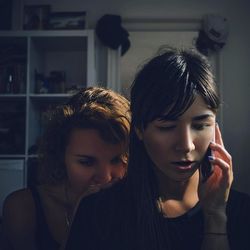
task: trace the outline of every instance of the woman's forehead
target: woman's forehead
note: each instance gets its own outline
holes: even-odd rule
[[[203,98],[199,95],[197,95],[191,105],[182,113],[178,116],[169,116],[168,114],[169,112],[168,111],[161,116],[156,118],[155,120],[161,121],[168,120],[172,121],[185,119],[186,118],[193,119],[191,118],[203,116],[205,115],[212,118],[213,117],[215,117],[215,113],[206,103]]]

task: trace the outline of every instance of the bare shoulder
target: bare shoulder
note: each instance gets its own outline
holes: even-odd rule
[[[30,190],[28,189],[22,189],[13,192],[7,196],[4,202],[4,210],[17,210],[19,211],[23,209],[26,211],[30,208],[30,209],[34,208],[34,203],[32,195]]]
[[[30,189],[23,189],[14,192],[7,196],[4,202],[3,209],[3,231],[6,241],[10,246],[11,244],[11,249],[19,250],[24,249],[35,249],[35,238],[36,218],[36,214],[35,207],[32,195]]]
[[[22,228],[33,227],[33,226],[35,222],[35,208],[33,198],[30,190],[28,189],[21,189],[23,190],[18,190],[14,192],[7,196],[4,202],[3,207],[3,219],[6,224],[10,227],[18,227]]]

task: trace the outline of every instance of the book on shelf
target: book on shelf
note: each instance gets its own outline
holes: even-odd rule
[[[0,93],[16,94],[21,93],[25,93],[26,89],[26,60],[27,62],[26,52],[22,49],[17,49],[19,48],[14,49],[11,45],[10,47],[9,47],[4,46],[0,47]]]

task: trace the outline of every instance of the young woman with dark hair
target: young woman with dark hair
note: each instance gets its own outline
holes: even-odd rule
[[[131,92],[131,107],[132,121],[130,135],[128,170],[127,176],[108,190],[104,190],[81,201],[74,219],[66,246],[67,250],[89,249],[96,250],[102,249],[137,250],[177,250],[190,249],[194,250],[235,249],[247,249],[250,243],[248,229],[250,225],[250,200],[249,196],[231,189],[233,179],[232,160],[231,156],[224,147],[219,127],[216,122],[216,114],[220,104],[220,100],[215,82],[207,59],[193,50],[180,50],[171,48],[166,49],[146,63],[135,77]]]

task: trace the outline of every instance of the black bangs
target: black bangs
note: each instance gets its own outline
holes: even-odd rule
[[[184,113],[192,104],[197,95],[201,95],[208,107],[215,111],[218,109],[220,100],[218,93],[209,64],[205,58],[192,51],[185,52],[172,49],[167,49],[144,65],[142,69],[137,74],[131,88],[131,102],[132,122],[135,127],[140,128],[146,128],[147,124],[156,119],[162,119],[164,120],[175,119]]]
[[[158,117],[155,117],[161,120],[174,120],[183,114],[193,103],[195,99],[197,93],[195,85],[191,82],[191,83],[187,85],[185,89],[180,89],[181,91],[174,101],[173,102],[171,107],[167,108],[163,114]]]
[[[186,111],[193,103],[197,93],[197,86],[189,79],[189,74],[186,70],[185,64],[182,68],[180,68],[175,72],[172,71],[172,76],[168,76],[168,80],[166,77],[160,80],[160,84],[162,88],[167,87],[165,91],[159,91],[157,96],[152,94],[154,100],[151,104],[151,106],[148,111],[145,115],[148,119],[144,121],[144,129],[148,123],[156,119],[165,120],[169,120],[176,119]],[[181,77],[177,77],[177,75],[181,75]],[[165,84],[167,80],[169,84]]]

